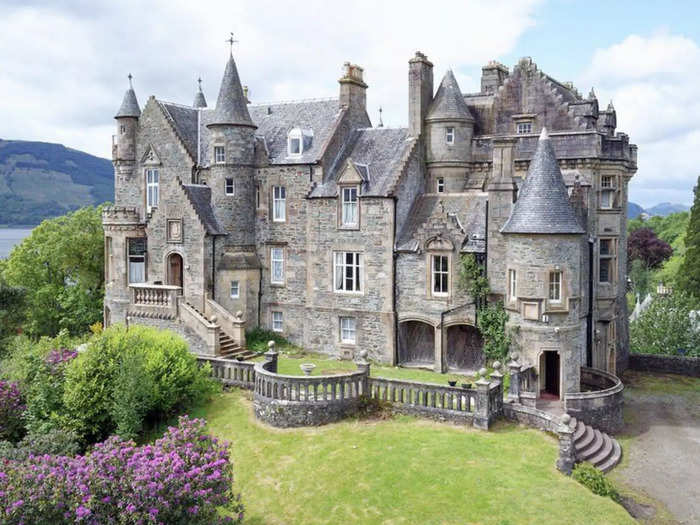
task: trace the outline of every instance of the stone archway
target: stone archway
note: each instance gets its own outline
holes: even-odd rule
[[[407,365],[433,366],[435,361],[435,329],[432,325],[425,322],[414,320],[410,320],[399,323],[399,332],[398,365]]]
[[[475,326],[466,324],[457,324],[446,327],[446,334],[445,356],[448,369],[475,371],[483,366],[485,362],[483,351],[483,339],[479,331]]]

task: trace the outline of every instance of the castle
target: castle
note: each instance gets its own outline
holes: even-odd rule
[[[249,102],[233,57],[228,58],[215,107],[210,110],[200,87],[191,106],[149,98],[142,111],[130,86],[116,116],[117,132],[113,142],[115,205],[104,212],[106,263],[105,324],[120,322],[152,324],[177,330],[199,354],[247,357],[244,330],[258,326],[273,330],[309,350],[348,358],[365,349],[373,360],[399,365],[431,367],[438,371],[478,369],[484,362],[475,301],[459,284],[460,258],[472,253],[488,274],[492,300],[504,302],[513,348],[533,374],[537,392],[555,396],[579,391],[582,365],[614,372],[626,366],[628,335],[626,304],[626,212],[628,183],[636,169],[637,148],[616,127],[616,112],[611,103],[602,111],[593,90],[585,98],[569,83],[561,83],[541,71],[530,58],[521,59],[512,70],[494,61],[483,67],[480,92],[463,94],[450,70],[434,91],[433,64],[420,51],[408,62],[408,128],[373,127],[366,112],[366,89],[361,66],[345,63],[337,99],[255,105]]]

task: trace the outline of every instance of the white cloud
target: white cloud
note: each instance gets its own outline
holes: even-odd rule
[[[700,46],[690,38],[662,31],[647,37],[632,34],[613,46],[595,51],[590,66],[581,79],[582,85],[595,85],[602,106],[607,105],[607,99],[613,99],[618,118],[618,129],[628,133],[632,142],[639,145],[638,171],[630,185],[630,200],[649,206],[664,200],[689,204],[692,200],[692,188],[700,171],[692,153],[700,143],[700,99],[697,95],[697,87],[700,83]]]
[[[425,2],[393,1],[323,2],[235,1],[193,2],[158,0],[146,5],[136,0],[113,2],[8,0],[0,6],[0,137],[53,141],[108,157],[114,116],[126,86],[126,74],[132,71],[141,106],[152,93],[159,98],[189,104],[194,96],[196,76],[201,75],[208,102],[213,106],[228,50],[224,41],[231,30],[237,34],[235,54],[243,82],[249,85],[253,102],[336,96],[343,61],[352,61],[365,67],[370,117],[375,121],[381,104],[386,125],[406,125],[407,116],[407,62],[416,50],[423,50],[435,64],[436,85],[447,68],[453,67],[464,91],[478,90],[478,80],[460,73],[460,69],[481,65],[512,50],[523,32],[534,24],[533,13],[540,0],[460,2],[425,10]]]

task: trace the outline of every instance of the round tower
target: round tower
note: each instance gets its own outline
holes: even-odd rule
[[[117,123],[116,144],[113,144],[113,160],[118,161],[135,161],[135,144],[139,118],[141,114],[139,106],[133,87],[132,81],[133,77],[129,73],[129,88],[125,93],[122,103],[115,117]]]
[[[585,284],[587,277],[585,259],[587,252],[584,231],[569,200],[567,190],[547,131],[543,128],[536,150],[510,216],[501,230],[505,245],[505,263],[506,291],[504,302],[509,315],[508,327],[513,328],[513,345],[525,364],[532,366],[535,372],[530,387],[542,397],[563,399],[565,392],[578,392],[580,388],[580,368],[585,361],[586,332]]]
[[[471,142],[474,131],[474,119],[466,103],[452,71],[448,70],[441,83],[425,118],[426,132],[426,158],[431,186],[428,192],[462,192],[466,179],[466,168],[471,156]]]
[[[209,156],[210,174],[207,181],[212,191],[213,206],[217,219],[228,235],[227,244],[231,246],[250,246],[254,244],[255,193],[254,170],[254,162],[255,126],[251,120],[235,62],[231,54],[226,66],[212,120],[207,125],[210,131]]]

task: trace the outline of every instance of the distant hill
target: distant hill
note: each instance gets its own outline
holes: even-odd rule
[[[54,217],[87,205],[93,205],[114,199],[113,167],[109,160],[101,158],[57,144],[38,142],[6,140],[0,139],[0,225],[10,226],[23,225],[34,225],[46,218]]]
[[[658,204],[650,208],[646,209],[643,208],[639,205],[630,201],[628,204],[628,209],[627,214],[629,219],[633,219],[644,213],[648,214],[650,216],[667,216],[673,213],[688,211],[691,207],[681,204],[674,204],[666,202]]]

